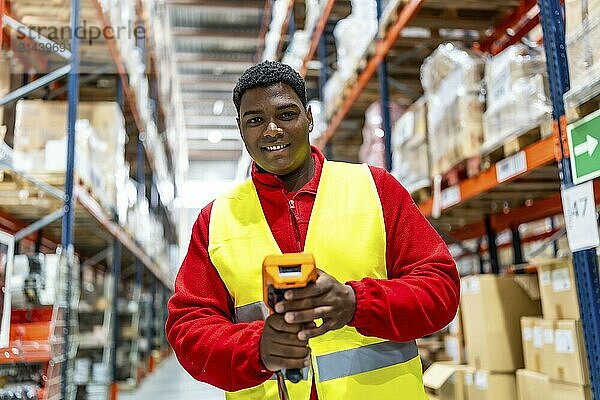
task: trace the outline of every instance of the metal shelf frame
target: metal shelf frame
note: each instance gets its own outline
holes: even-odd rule
[[[146,267],[153,275],[152,284],[155,289],[168,294],[172,289],[171,279],[145,252],[121,226],[115,221],[107,213],[89,193],[75,181],[75,125],[79,100],[80,69],[79,40],[76,34],[72,36],[70,44],[70,51],[62,55],[68,64],[12,92],[0,99],[1,106],[25,97],[30,93],[68,75],[67,163],[65,177],[64,192],[44,183],[20,173],[15,173],[64,203],[62,208],[27,226],[17,221],[9,215],[0,215],[3,225],[10,224],[14,229],[18,239],[30,240],[34,234],[55,221],[62,219],[61,246],[67,254],[67,274],[71,277],[74,266],[74,246],[75,210],[78,202],[113,238],[112,268],[113,272],[113,340],[118,343],[119,334],[117,301],[118,295],[118,280],[121,268],[121,250],[123,245],[136,259],[136,285],[140,286],[143,275],[142,265]],[[152,152],[143,141],[145,127],[139,113],[132,88],[128,84],[128,77],[125,65],[117,49],[117,43],[113,37],[106,40],[120,78],[122,94],[127,101],[140,136],[138,144],[138,167],[137,174],[140,195],[144,195],[145,162],[144,152],[154,176],[156,168]],[[69,390],[72,375],[68,362],[61,364],[60,398],[68,400],[73,393]],[[70,26],[72,32],[76,32],[80,18],[80,0],[72,0],[70,8],[71,17]],[[1,0],[0,17],[6,28],[22,27],[21,23],[6,15],[5,0]],[[69,348],[72,341],[71,325],[66,323],[63,328],[65,348]],[[108,22],[97,0],[92,2],[97,6],[101,23],[106,29]],[[72,280],[68,279],[66,283],[67,299],[79,289],[74,287]],[[13,170],[12,163],[2,155],[0,161],[0,166]],[[68,306],[65,311],[65,320],[70,321],[73,311]],[[45,246],[56,247],[54,243],[45,238],[39,243],[45,243]],[[112,358],[113,371],[116,371],[114,354]],[[0,23],[0,36],[3,32],[4,26]],[[172,225],[171,215],[167,214]],[[113,373],[113,384],[116,377]]]
[[[564,10],[559,0],[538,0],[544,37],[547,63],[555,124],[555,136],[560,146],[561,156],[559,163],[562,185],[565,189],[574,186],[567,149],[564,145],[566,141],[566,122],[564,96],[569,89],[570,83],[566,49],[565,30],[565,19]],[[600,275],[595,248],[573,252],[573,263],[576,283],[590,376],[591,387],[594,399],[600,399]]]

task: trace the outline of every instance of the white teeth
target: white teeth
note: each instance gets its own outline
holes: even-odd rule
[[[278,145],[276,146],[268,146],[265,148],[269,151],[275,151],[280,150],[288,146],[284,145]]]

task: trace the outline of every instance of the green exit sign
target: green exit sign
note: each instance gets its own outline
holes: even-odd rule
[[[568,135],[571,163],[574,183],[577,184],[593,179],[600,176],[600,109],[592,114],[577,122],[568,126]]]

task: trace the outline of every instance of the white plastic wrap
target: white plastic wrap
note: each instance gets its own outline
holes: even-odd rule
[[[304,61],[304,59],[309,50],[311,36],[308,31],[298,30],[294,33],[292,41],[289,46],[285,54],[282,59],[282,63],[289,65],[297,71],[300,71]]]
[[[507,139],[527,131],[550,119],[552,110],[547,86],[545,57],[542,49],[532,49],[522,45],[513,45],[495,57],[488,60],[486,67],[487,101],[487,109],[483,116],[484,130],[484,141],[483,150],[492,149],[503,143]]]
[[[376,35],[378,28],[376,5],[376,0],[352,0],[352,12],[348,17],[339,21],[336,25],[333,32],[336,41],[338,70],[341,74],[344,81],[350,78],[355,71],[359,62]]]
[[[427,112],[425,99],[421,98],[411,105],[405,113],[396,121],[392,134],[392,156],[393,160],[391,173],[401,182],[410,193],[430,185],[429,157],[427,139]]]
[[[445,172],[461,161],[479,154],[483,140],[483,128],[482,124],[483,106],[482,80],[483,76],[484,58],[477,54],[448,43],[440,45],[436,51],[424,61],[421,71],[421,78],[428,106],[427,118],[431,163],[431,175],[434,176]]]
[[[567,52],[571,84],[571,91],[578,92],[585,91],[585,89],[600,80],[600,52],[598,52],[598,43],[600,43],[600,9],[599,12],[585,22],[577,29],[573,28],[571,35],[567,36]]]
[[[379,102],[375,102],[368,107],[365,113],[365,123],[363,127],[363,143],[360,148],[359,153],[359,162],[371,165],[385,168],[386,164],[385,157],[384,131],[382,128],[383,121],[381,113],[381,106]],[[390,103],[390,116],[393,121],[397,119],[402,111],[399,105],[395,103]]]

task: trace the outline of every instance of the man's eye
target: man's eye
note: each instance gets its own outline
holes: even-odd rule
[[[281,120],[282,119],[290,119],[294,117],[295,115],[295,113],[293,112],[285,112],[280,115]]]
[[[260,123],[262,120],[262,118],[260,117],[254,117],[247,120],[247,123],[252,124]]]

